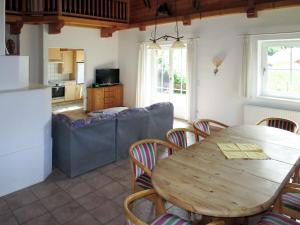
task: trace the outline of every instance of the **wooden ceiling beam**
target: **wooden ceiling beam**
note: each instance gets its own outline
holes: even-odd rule
[[[100,33],[100,37],[103,38],[107,38],[112,37],[113,33],[117,31],[119,29],[115,28],[101,28]]]
[[[247,12],[247,17],[250,18],[257,18],[258,14],[257,15],[257,11],[256,9],[254,0],[248,0],[248,8],[246,14]]]
[[[139,26],[139,31],[146,31],[146,26],[142,24]]]
[[[234,6],[229,6],[223,5],[223,7],[228,7],[221,9],[223,8],[210,7],[210,8],[203,6],[202,7],[201,13],[194,10],[190,13],[187,15],[189,16],[191,20],[200,18],[212,17],[231,14],[245,13],[249,9],[248,5],[245,5],[237,4]],[[278,0],[275,2],[271,2],[255,3],[255,5],[254,12],[249,11],[249,16],[250,16],[258,12],[258,11],[274,9],[275,8],[280,8],[287,7],[300,6],[300,1],[298,0]],[[129,24],[129,28],[133,28],[138,27],[142,24],[146,26],[151,26],[155,24],[155,20],[154,18],[150,20],[145,19],[141,21],[137,21],[131,20],[133,21]],[[158,18],[157,23],[157,24],[161,24],[172,23],[176,21],[176,19],[173,15],[173,17]],[[178,20],[184,21],[186,16],[178,15]]]
[[[21,19],[20,21],[16,21],[16,22],[10,24],[10,33],[14,35],[19,35],[21,32],[22,26],[23,28],[24,23]]]
[[[188,26],[191,25],[191,20],[190,16],[184,16],[182,20],[182,22],[184,26]]]
[[[64,25],[64,21],[60,20],[57,20],[59,21],[53,23],[49,23],[48,32],[48,34],[57,34],[61,33],[61,29],[63,28],[65,24]]]

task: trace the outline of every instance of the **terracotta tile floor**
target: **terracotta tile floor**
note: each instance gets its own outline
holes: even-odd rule
[[[71,179],[67,177],[56,168],[46,181],[0,198],[0,225],[17,225],[21,224],[28,225],[58,225],[62,224],[71,225],[124,225],[125,223],[123,212],[123,202],[126,196],[130,194],[130,186],[129,182],[130,176],[130,168],[128,160],[123,160],[95,170],[80,176]],[[151,221],[154,215],[152,203],[145,200],[136,204],[134,210],[146,221]],[[187,216],[183,210],[178,212],[183,216]],[[177,210],[177,214],[179,209],[174,209],[169,205],[170,210]]]

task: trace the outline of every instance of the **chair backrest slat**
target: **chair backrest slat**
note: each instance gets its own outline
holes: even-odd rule
[[[257,123],[257,125],[261,125],[261,124],[265,123],[267,126],[281,129],[295,133],[299,132],[298,131],[298,124],[295,122],[291,120],[280,118],[267,118]]]

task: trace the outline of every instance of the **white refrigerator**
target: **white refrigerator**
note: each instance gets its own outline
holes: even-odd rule
[[[79,84],[84,84],[84,62],[77,62],[76,65],[76,83]]]

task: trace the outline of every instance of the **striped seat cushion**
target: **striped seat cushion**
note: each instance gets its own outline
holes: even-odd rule
[[[284,215],[273,212],[269,212],[265,213],[259,222],[259,224],[264,225],[300,225],[300,223],[296,222],[296,221],[291,219]]]
[[[292,121],[281,119],[271,119],[267,121],[267,125],[271,127],[273,127],[285,130],[292,132],[294,132],[296,128],[296,124]]]
[[[300,211],[300,194],[296,193],[287,193],[282,195],[282,200],[283,206],[294,210]]]
[[[196,128],[200,131],[207,134],[208,135],[210,135],[210,129],[209,122],[207,121],[198,121],[195,125]]]
[[[136,181],[137,185],[143,188],[144,189],[152,189],[153,187],[151,179],[151,177],[146,174],[143,174],[137,178]]]
[[[169,141],[170,141],[174,144],[182,148],[187,148],[187,140],[185,131],[175,131],[169,134],[169,139],[168,137]]]
[[[179,217],[175,215],[169,214],[164,214],[155,220],[151,225],[191,225],[193,224],[188,221],[184,220]]]

